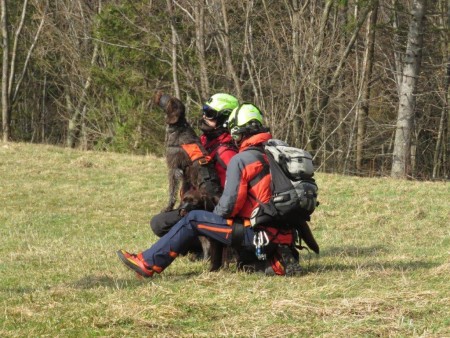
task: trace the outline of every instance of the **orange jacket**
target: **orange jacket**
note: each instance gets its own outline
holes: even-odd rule
[[[257,149],[251,149],[254,147],[262,147],[262,144],[272,138],[271,133],[260,133],[247,138],[240,146],[239,153],[232,158],[228,165],[224,190],[222,195],[217,205],[214,210],[215,213],[225,218],[233,218],[237,217],[249,219],[253,210],[257,205],[257,200],[263,202],[267,202],[270,198],[272,194],[271,189],[271,179],[268,162],[265,154]]]

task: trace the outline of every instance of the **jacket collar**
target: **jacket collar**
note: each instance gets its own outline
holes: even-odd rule
[[[266,142],[273,137],[272,136],[271,133],[267,132],[263,133],[259,133],[251,136],[243,140],[243,141],[239,147],[239,152],[240,152],[250,147],[262,145],[265,141]]]
[[[201,135],[201,141],[203,145],[204,145],[213,146],[211,145],[219,144],[232,143],[233,139],[232,141],[231,135],[227,132],[223,132],[223,133],[216,137],[212,139],[209,139],[205,134]]]

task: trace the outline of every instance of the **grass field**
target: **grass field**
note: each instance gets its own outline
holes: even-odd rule
[[[49,146],[10,143],[0,145],[0,337],[138,337],[165,336],[312,337],[450,337],[450,184],[441,182],[419,182],[317,174],[321,204],[313,216],[311,227],[321,247],[320,257],[301,252],[304,275],[289,278],[264,276],[234,271],[233,267],[216,273],[209,273],[205,262],[192,262],[184,257],[177,259],[164,273],[149,280],[137,280],[117,259],[115,251],[120,248],[136,252],[146,248],[156,240],[148,226],[148,220],[164,206],[167,198],[165,162],[159,158],[107,153],[83,152]]]

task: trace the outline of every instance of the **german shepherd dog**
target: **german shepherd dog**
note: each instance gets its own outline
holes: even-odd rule
[[[193,162],[182,146],[188,144],[197,144],[204,154],[207,154],[194,130],[186,120],[184,104],[178,99],[159,91],[154,95],[154,103],[163,109],[165,113],[166,133],[166,160],[169,171],[168,173],[169,189],[169,200],[167,206],[162,210],[165,212],[173,210],[176,203],[178,193],[180,193],[180,204],[178,208],[182,217],[190,210],[197,209],[212,211],[220,198],[221,190],[220,183],[212,163],[201,164],[197,161]],[[199,236],[202,246],[204,258],[210,258],[210,271],[218,270],[222,265],[223,245],[215,240],[209,239],[203,236]],[[210,178],[205,183],[205,170]],[[181,181],[181,190],[178,189]]]

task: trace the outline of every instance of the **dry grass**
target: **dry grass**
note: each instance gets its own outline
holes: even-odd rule
[[[147,248],[155,239],[148,227],[148,219],[164,206],[167,196],[164,160],[158,158],[106,153],[82,152],[48,146],[0,143],[0,236],[1,240],[0,273],[0,298],[1,302],[0,337],[42,337],[105,336],[118,337],[167,336],[240,336],[271,337],[298,336],[345,337],[361,336],[402,337],[450,337],[450,183],[418,182],[348,177],[318,174],[321,206],[317,210],[311,225],[322,249],[321,257],[310,257],[307,252],[302,253],[304,275],[293,278],[267,277],[228,270],[208,274],[205,262],[191,262],[186,258],[177,259],[167,271],[151,280],[139,281],[119,263],[114,252],[121,247],[132,251]]]

